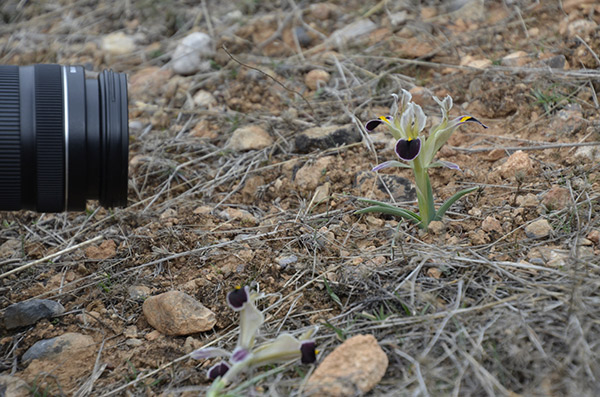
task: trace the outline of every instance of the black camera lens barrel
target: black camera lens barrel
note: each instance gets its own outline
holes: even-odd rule
[[[126,75],[109,71],[102,71],[97,78],[86,78],[84,69],[79,66],[48,65],[0,66],[0,210],[31,209],[40,212],[58,212],[66,210],[84,210],[86,199],[99,199],[101,205],[106,207],[123,206],[127,203],[128,145],[127,85]]]

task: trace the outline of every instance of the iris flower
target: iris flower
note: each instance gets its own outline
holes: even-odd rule
[[[421,226],[426,229],[430,221],[440,219],[448,208],[443,205],[436,213],[427,168],[443,166],[453,169],[459,169],[458,165],[444,161],[434,161],[434,157],[439,150],[448,140],[453,132],[461,125],[468,122],[473,122],[487,128],[484,124],[472,116],[466,115],[450,120],[449,112],[453,104],[452,99],[449,95],[443,100],[433,97],[441,108],[442,116],[440,123],[431,127],[426,138],[423,133],[427,119],[420,105],[411,102],[412,96],[407,90],[402,90],[400,96],[393,94],[394,101],[391,107],[389,116],[384,116],[368,121],[365,125],[366,130],[371,132],[381,124],[385,124],[396,140],[395,153],[401,161],[393,160],[382,163],[373,168],[373,172],[390,167],[400,167],[413,169],[415,176],[419,209],[419,215],[407,210],[403,210],[398,215],[419,222]],[[449,200],[450,205],[459,198],[476,189],[471,189],[465,193],[460,192]],[[358,213],[376,212],[373,206]],[[362,200],[368,202],[383,204],[370,200]]]
[[[207,374],[209,378],[215,380],[208,395],[216,396],[239,374],[250,368],[298,359],[304,364],[314,363],[318,352],[315,348],[315,342],[310,339],[315,330],[314,328],[298,338],[286,333],[281,334],[275,339],[255,347],[256,338],[259,328],[264,322],[264,314],[256,307],[255,302],[262,295],[250,291],[250,287],[237,287],[227,295],[227,303],[235,311],[240,312],[240,332],[236,346],[233,352],[218,348],[201,348],[191,353],[191,357],[198,360],[214,357],[228,357],[229,361],[221,361],[210,368]]]

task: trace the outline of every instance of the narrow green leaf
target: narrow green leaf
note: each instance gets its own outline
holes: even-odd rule
[[[342,308],[344,308],[340,299],[331,288],[326,278],[324,277],[322,278],[328,294],[332,300]]]
[[[358,198],[358,201],[363,202],[368,204],[382,206],[392,208],[397,208],[397,207],[391,204],[374,200],[363,198]]]
[[[411,211],[395,207],[379,206],[372,206],[359,210],[355,211],[355,214],[376,213],[382,213],[394,216],[396,216],[418,223],[422,222],[420,216],[415,213]]]
[[[438,210],[435,217],[435,220],[441,220],[448,209],[459,199],[465,195],[475,191],[480,187],[471,187],[458,192],[445,202]]]

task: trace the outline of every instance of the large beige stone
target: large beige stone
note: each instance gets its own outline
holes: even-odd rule
[[[274,141],[265,129],[257,125],[249,125],[238,128],[234,131],[228,146],[234,150],[239,151],[258,150],[263,149],[272,145]]]
[[[150,297],[146,299],[143,305],[143,312],[149,324],[162,333],[168,335],[187,335],[210,330],[213,328],[216,322],[215,314],[189,295],[179,291],[170,291],[162,294]]]
[[[388,357],[378,344],[374,336],[370,335],[356,335],[339,346],[324,359],[307,382],[306,395],[315,396],[334,396],[338,397],[362,395],[372,389],[383,377],[388,366]]]

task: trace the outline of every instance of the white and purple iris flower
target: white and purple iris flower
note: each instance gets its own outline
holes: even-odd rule
[[[221,379],[223,387],[227,384],[238,374],[250,368],[297,359],[299,358],[303,364],[315,363],[316,357],[315,342],[309,339],[315,330],[313,329],[298,338],[286,333],[281,334],[275,339],[255,347],[258,330],[265,320],[263,313],[254,305],[260,294],[251,292],[249,286],[244,287],[237,287],[227,295],[227,303],[235,311],[240,312],[240,332],[236,347],[231,354],[228,350],[217,348],[202,348],[191,353],[191,357],[198,360],[214,357],[228,357],[229,361],[222,361],[211,367],[208,371],[208,378],[213,379]]]
[[[389,116],[384,116],[368,121],[365,125],[366,130],[370,132],[380,125],[385,123],[397,141],[395,147],[395,152],[398,157],[409,164],[393,161],[388,161],[378,165],[372,171],[376,171],[390,167],[414,168],[411,162],[418,161],[420,166],[425,169],[432,167],[443,166],[454,169],[460,169],[457,165],[449,162],[441,161],[433,162],[434,156],[448,140],[457,127],[467,122],[474,122],[488,128],[472,116],[465,115],[452,120],[448,120],[448,114],[453,104],[450,95],[443,100],[433,97],[436,102],[440,105],[442,113],[442,121],[430,129],[426,140],[422,133],[425,127],[427,119],[420,105],[411,102],[412,96],[409,92],[403,89],[400,96],[393,94],[394,101],[391,107]]]

